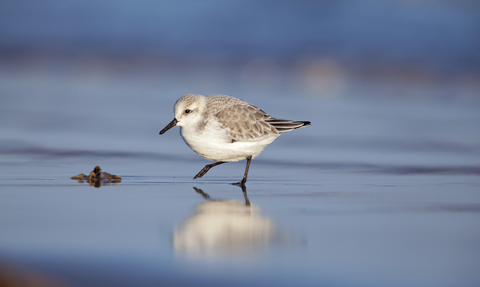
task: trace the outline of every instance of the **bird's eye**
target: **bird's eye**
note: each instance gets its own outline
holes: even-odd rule
[[[187,112],[187,114],[191,112],[191,110],[190,109],[186,109],[185,112],[186,114]]]

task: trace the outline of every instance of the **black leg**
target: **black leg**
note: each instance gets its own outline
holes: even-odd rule
[[[226,162],[217,162],[215,163],[206,165],[193,179],[201,178],[203,176],[213,167],[224,163]]]
[[[233,184],[239,186],[241,187],[244,186],[247,180],[248,173],[252,156],[249,156],[245,159],[247,159],[247,162],[244,176],[242,180],[242,181],[235,183]]]

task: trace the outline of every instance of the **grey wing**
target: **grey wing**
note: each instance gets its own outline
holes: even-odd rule
[[[274,119],[272,117],[257,107],[247,103],[242,103],[229,106],[223,109],[215,115],[217,119],[226,130],[233,141],[255,141],[260,139],[265,136],[277,135],[280,133],[275,126],[269,123],[268,120]]]

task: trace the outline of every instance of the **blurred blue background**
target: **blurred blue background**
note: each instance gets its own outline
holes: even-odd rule
[[[480,2],[464,0],[228,1],[121,1],[107,0],[55,1],[4,0],[0,2],[0,206],[0,260],[57,277],[74,286],[133,286],[184,285],[235,286],[274,284],[278,286],[388,286],[478,286],[480,223]],[[251,202],[263,208],[259,221],[286,231],[269,242],[269,236],[249,258],[191,260],[178,257],[172,243],[174,233],[203,198],[191,188],[197,185],[213,198],[245,200],[239,190],[226,184],[237,181],[244,171],[244,162],[222,165],[200,180],[190,180],[207,162],[192,152],[183,142],[177,131],[158,136],[158,132],[173,119],[173,104],[182,94],[227,94],[251,102],[275,117],[311,121],[313,125],[280,137],[252,162],[247,185]],[[69,180],[72,175],[90,172],[98,164],[104,171],[123,176],[120,185],[95,188]],[[6,273],[0,264],[0,281]]]
[[[414,110],[399,111],[398,102],[409,105],[424,114],[433,113],[460,114],[467,110],[475,112],[480,101],[480,4],[476,1],[290,1],[177,1],[1,1],[0,6],[0,122],[6,137],[12,140],[30,141],[15,132],[22,130],[39,134],[36,142],[40,143],[45,131],[64,132],[81,129],[100,132],[107,127],[117,134],[128,125],[136,121],[131,135],[140,137],[170,121],[173,102],[183,94],[228,94],[254,103],[272,114],[284,113],[284,117],[304,117],[288,112],[296,110],[280,103],[279,99],[298,99],[302,106],[316,106],[319,113],[333,111],[328,105],[364,105],[377,112],[386,108],[408,117]],[[337,120],[321,117],[320,121],[330,123],[312,132],[320,134],[330,127],[333,131],[350,127],[336,126]],[[268,110],[268,106],[278,102],[279,109]],[[351,114],[342,115],[341,121],[350,119]],[[408,128],[418,129],[418,122]],[[480,140],[475,130],[474,140]]]
[[[478,87],[480,79],[480,4],[475,1],[292,1],[180,1],[1,1],[0,6],[0,47],[2,66],[11,65],[19,68],[43,64],[55,70],[104,70],[114,73],[122,72],[133,73],[165,72],[169,75],[200,77],[205,90],[214,90],[226,70],[234,74],[230,84],[239,89],[242,94],[260,91],[273,93],[292,88],[296,94],[331,95],[358,93],[372,94],[374,87],[364,87],[358,91],[359,83],[408,85],[419,89],[441,86],[443,91],[436,93],[438,97],[473,97],[478,100]],[[398,96],[408,97],[418,91],[407,91],[393,92]]]

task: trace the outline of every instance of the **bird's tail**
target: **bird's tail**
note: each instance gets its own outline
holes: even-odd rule
[[[297,121],[287,120],[275,118],[273,118],[266,120],[268,123],[275,127],[280,134],[291,131],[292,130],[304,127],[309,125],[312,123],[309,121]]]

